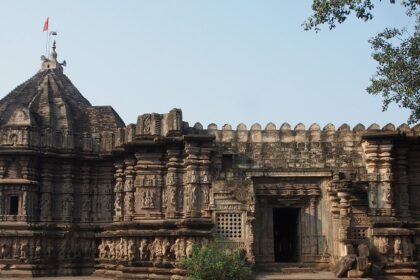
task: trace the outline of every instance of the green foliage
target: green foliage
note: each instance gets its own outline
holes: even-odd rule
[[[179,265],[182,268],[186,269],[188,273],[187,280],[245,280],[252,279],[252,272],[250,268],[243,259],[240,252],[228,250],[226,247],[216,242],[215,242],[200,248],[194,245],[192,252],[192,256],[189,258],[184,258],[180,260]]]
[[[393,102],[397,103],[400,107],[409,108],[411,112],[408,122],[412,124],[420,120],[420,30],[419,19],[417,19],[416,29],[414,35],[410,36],[406,30],[393,28],[387,29],[370,40],[374,52],[372,56],[378,63],[376,75],[371,80],[371,84],[367,89],[368,93],[376,95],[382,93],[383,101],[383,110],[387,109],[389,104]],[[397,39],[400,44],[394,45],[391,41]]]
[[[390,103],[395,103],[401,107],[411,109],[411,114],[409,117],[408,122],[412,124],[420,121],[420,27],[420,0],[401,0],[400,2],[406,9],[407,16],[416,18],[415,30],[411,35],[406,28],[387,28],[369,41],[373,50],[372,58],[378,62],[376,74],[370,79],[371,83],[367,88],[367,92],[374,95],[382,94],[383,100],[383,110],[387,110]],[[350,14],[354,12],[357,18],[366,21],[372,20],[373,16],[372,11],[375,7],[372,0],[313,0],[312,7],[314,14],[307,19],[303,25],[306,30],[315,29],[318,33],[320,25],[327,24],[331,30],[336,27],[336,23],[340,24],[344,22]],[[389,0],[391,4],[395,4],[396,0]]]
[[[368,21],[373,19],[372,11],[375,7],[372,0],[313,0],[312,9],[314,14],[307,19],[303,24],[305,30],[316,29],[314,30],[319,31],[319,25],[328,24],[329,28],[332,29],[336,27],[336,23],[342,24],[351,13],[355,13],[356,17],[364,21]],[[410,16],[414,15],[418,9],[420,4],[420,0],[401,0],[400,2],[407,10],[407,15]],[[389,0],[390,3],[395,4],[395,0]]]

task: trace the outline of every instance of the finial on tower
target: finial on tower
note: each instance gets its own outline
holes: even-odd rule
[[[63,72],[63,66],[66,66],[66,62],[65,60],[61,63],[58,62],[57,59],[56,45],[56,41],[54,39],[53,43],[52,50],[48,58],[44,57],[46,56],[41,56],[42,64],[40,72],[41,71],[54,70],[56,69],[60,71],[61,72]]]

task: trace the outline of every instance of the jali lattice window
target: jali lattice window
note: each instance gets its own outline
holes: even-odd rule
[[[350,239],[358,239],[356,240],[366,239],[367,237],[367,228],[357,227],[352,227],[350,231]]]
[[[242,238],[242,214],[240,213],[217,213],[216,216],[217,228],[217,232],[220,237],[232,239],[238,239]]]

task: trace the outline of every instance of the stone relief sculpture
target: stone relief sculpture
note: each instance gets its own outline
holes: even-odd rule
[[[20,258],[24,260],[26,260],[28,258],[28,254],[29,248],[27,243],[26,242],[22,242],[20,246]]]
[[[145,261],[148,260],[148,252],[149,248],[148,244],[147,239],[143,238],[140,243],[139,251],[140,259],[141,261]]]
[[[142,195],[141,207],[144,209],[154,209],[155,207],[155,191],[151,190],[143,190]]]
[[[193,241],[190,237],[187,241],[186,246],[185,253],[187,257],[191,257],[192,255],[194,242]]]
[[[35,248],[35,259],[39,260],[41,257],[42,252],[42,248],[39,242],[37,242]]]
[[[183,257],[185,256],[185,244],[183,239],[181,238],[177,238],[175,242],[172,246],[171,249],[171,254],[172,252],[175,256],[175,259],[178,260]]]
[[[402,262],[402,254],[403,256],[402,245],[401,239],[400,237],[396,237],[394,241],[394,261],[397,262]]]
[[[135,258],[135,244],[133,240],[131,238],[128,242],[127,247],[127,257],[129,261],[133,261]]]
[[[154,262],[155,262],[159,261],[162,256],[162,246],[161,241],[160,239],[156,237],[153,242],[154,243],[150,244],[149,249],[148,247],[150,254],[150,260]]]
[[[171,245],[168,239],[166,237],[162,242],[162,255],[164,259],[169,259],[170,257],[171,249]]]
[[[105,259],[107,256],[106,252],[106,248],[105,248],[106,246],[104,242],[104,240],[102,240],[98,247],[99,254],[99,258],[101,259]]]
[[[379,248],[379,253],[383,255],[387,255],[390,248],[389,244],[389,240],[388,237],[379,237],[379,243],[378,250]]]
[[[377,206],[377,186],[373,184],[371,184],[369,195],[370,201],[370,206],[374,208],[378,207]]]
[[[7,241],[3,241],[5,242],[1,245],[0,254],[1,259],[5,259],[10,258],[10,246]]]

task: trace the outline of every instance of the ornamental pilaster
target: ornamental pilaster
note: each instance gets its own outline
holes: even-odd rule
[[[134,185],[135,169],[134,171],[135,160],[132,158],[126,158],[125,161],[125,169],[124,173],[125,177],[124,186],[124,220],[127,221],[131,221],[133,218],[135,212],[134,209],[134,192],[135,190]]]
[[[124,163],[122,162],[118,162],[114,164],[115,170],[115,176],[114,174],[115,179],[114,194],[115,192],[114,209],[114,215],[113,220],[116,221],[121,221],[123,213],[123,201],[124,179]]]
[[[369,187],[369,199],[370,215],[391,216],[395,215],[393,185],[394,176],[392,167],[394,160],[392,152],[394,147],[392,141],[388,140],[382,140],[368,139],[362,144],[366,158],[366,168],[368,173]]]

